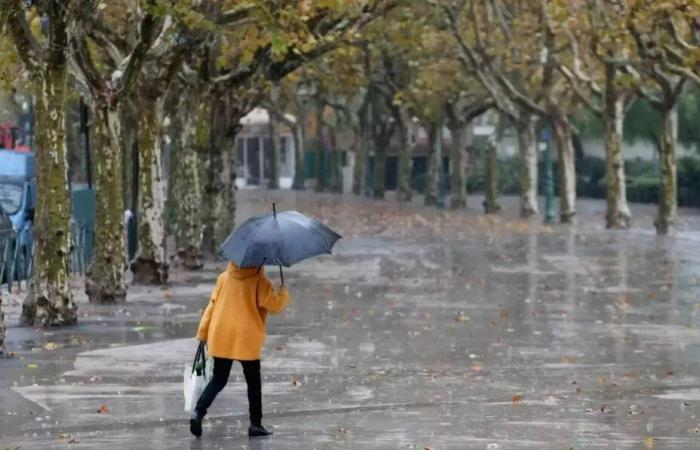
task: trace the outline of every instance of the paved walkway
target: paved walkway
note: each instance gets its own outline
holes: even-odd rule
[[[516,220],[510,212],[500,219],[342,197],[245,191],[240,194],[240,217],[267,209],[274,196],[279,209],[297,208],[325,219],[345,235],[334,256],[308,261],[284,273],[294,297],[292,308],[270,320],[263,364],[265,421],[276,432],[272,439],[250,440],[244,435],[247,428],[245,388],[240,370],[234,370],[231,381],[215,403],[201,439],[190,438],[181,397],[183,365],[191,359],[196,344],[192,336],[221,263],[210,262],[201,272],[176,274],[170,289],[132,287],[128,303],[119,307],[90,306],[82,298],[80,324],[74,328],[41,330],[10,327],[7,344],[17,357],[0,361],[0,448],[200,449],[322,449],[345,448],[372,449],[685,449],[700,448],[700,247],[692,229],[697,218],[688,215],[680,238],[657,238],[649,227],[652,210],[639,208],[641,228],[625,232],[605,231],[598,220],[602,203],[582,204],[582,226],[553,228]],[[9,304],[9,326],[17,319],[18,305]]]

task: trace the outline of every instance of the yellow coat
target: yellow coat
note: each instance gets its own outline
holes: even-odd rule
[[[202,316],[197,334],[198,339],[207,341],[208,354],[217,357],[238,360],[256,360],[261,358],[261,349],[266,337],[265,328],[267,313],[280,313],[290,301],[290,296],[287,290],[283,287],[276,291],[262,270],[255,268],[239,269],[234,263],[229,263],[226,271],[219,275],[208,305]],[[256,289],[258,302],[256,306]]]

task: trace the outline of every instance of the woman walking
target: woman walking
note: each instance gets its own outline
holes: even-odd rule
[[[261,349],[265,339],[265,329],[267,313],[280,313],[290,301],[290,296],[286,288],[282,286],[275,290],[261,268],[240,268],[230,262],[226,271],[219,275],[208,305],[202,316],[197,334],[198,340],[207,342],[208,352],[214,359],[213,376],[198,401],[190,420],[190,432],[197,437],[202,435],[202,421],[217,394],[223,389],[228,380],[233,361],[240,361],[246,382],[249,406],[250,426],[248,432],[251,437],[268,436],[273,434],[262,426],[262,406],[260,365]]]

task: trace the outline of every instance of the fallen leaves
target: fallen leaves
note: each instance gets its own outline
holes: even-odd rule
[[[97,410],[97,413],[104,414],[109,413],[110,410],[109,409],[105,404],[103,404],[99,406]]]
[[[42,347],[46,350],[54,350],[58,348],[58,344],[57,344],[53,342],[50,342],[46,344]]]
[[[644,440],[644,448],[647,449],[654,449],[655,447],[655,439],[652,437],[646,437]]]
[[[570,364],[572,363],[572,359],[570,357],[566,356],[562,356],[560,359],[560,363],[563,364]]]
[[[512,404],[514,404],[514,405],[522,403],[523,399],[523,395],[519,394],[517,394],[512,396]]]
[[[454,320],[459,323],[461,323],[469,320],[469,317],[465,315],[463,311],[459,311],[455,317],[455,319]]]
[[[295,378],[293,378],[291,384],[295,387],[301,387],[302,385],[301,381]]]

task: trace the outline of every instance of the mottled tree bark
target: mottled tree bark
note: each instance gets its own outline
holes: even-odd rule
[[[555,112],[551,117],[555,140],[557,148],[558,161],[559,181],[560,219],[561,223],[573,223],[576,212],[576,187],[575,156],[572,141],[572,127],[567,117],[563,113]]]
[[[661,187],[659,199],[658,214],[655,224],[658,234],[665,235],[669,234],[677,220],[677,176],[676,149],[678,137],[678,118],[676,102],[673,102],[673,106],[668,106],[662,110],[663,118],[663,122],[661,140],[659,148],[660,154]]]
[[[201,215],[202,193],[202,170],[199,152],[195,147],[196,117],[197,99],[182,102],[171,122],[173,146],[176,151],[171,156],[172,171],[174,175],[170,181],[170,193],[172,197],[170,204],[176,209],[175,220],[175,237],[178,257],[187,270],[198,270],[203,266],[202,253],[202,219]]]
[[[616,84],[616,68],[611,64],[606,64],[606,73],[605,106],[602,119],[604,127],[606,158],[606,174],[607,208],[606,220],[608,228],[629,228],[631,219],[631,215],[627,201],[624,165],[623,146],[624,99],[618,91]]]
[[[225,180],[222,171],[224,163],[222,143],[223,139],[223,131],[220,123],[223,119],[225,107],[222,98],[212,100],[211,109],[204,105],[200,106],[199,116],[197,122],[197,133],[199,145],[203,145],[205,160],[204,168],[205,176],[203,206],[204,215],[203,240],[203,248],[206,255],[215,255],[218,247],[217,237],[224,211],[223,193],[225,188]],[[207,139],[204,143],[200,140],[205,134]]]
[[[500,212],[501,208],[498,202],[499,190],[499,164],[497,148],[494,140],[489,139],[484,155],[485,159],[485,193],[484,208],[486,214],[496,214]]]
[[[428,125],[428,143],[427,164],[425,183],[424,205],[429,206],[437,205],[437,198],[439,191],[439,180],[440,162],[442,159],[442,154],[441,133],[439,129],[440,125],[436,123],[432,123]]]
[[[401,108],[398,112],[397,120],[399,125],[399,145],[397,191],[397,198],[401,201],[410,201],[412,198],[411,171],[412,167],[413,141],[411,136],[412,130],[412,124],[410,115],[406,108]]]
[[[122,193],[122,166],[120,142],[121,134],[119,112],[117,107],[97,99],[93,106],[96,147],[95,157],[96,199],[95,248],[93,260],[86,281],[86,292],[91,303],[122,303],[126,297],[126,289],[124,283],[124,272],[126,268],[126,258],[123,231],[123,215],[124,209]]]
[[[158,285],[167,284],[169,267],[166,257],[164,217],[165,197],[162,175],[162,127],[164,116],[164,97],[154,98],[144,97],[139,107],[140,116],[139,131],[139,173],[138,214],[138,235],[139,245],[137,254],[131,264],[131,269],[136,283]]]
[[[519,152],[521,160],[520,195],[520,213],[521,217],[526,218],[530,217],[538,213],[538,191],[537,187],[538,177],[537,154],[537,144],[534,118],[529,114],[522,114],[520,120],[516,123],[516,127],[518,135]]]
[[[66,5],[57,1],[47,1],[45,5],[46,14],[51,24],[47,34],[48,47],[40,50],[33,45],[24,11],[19,1],[6,4],[7,28],[17,49],[19,58],[30,75],[36,99],[36,149],[37,197],[34,221],[34,266],[28,294],[23,303],[21,322],[26,325],[41,326],[70,325],[77,322],[77,306],[68,286],[70,239],[70,208],[68,182],[65,111],[67,90],[67,48],[68,42]]]
[[[139,166],[138,157],[138,132],[139,128],[137,111],[136,107],[132,101],[126,101],[120,109],[120,118],[122,125],[122,143],[121,147],[122,151],[122,166],[123,200],[125,207],[135,213],[138,211],[138,170]]]
[[[465,159],[466,153],[466,130],[463,124],[458,121],[449,121],[452,140],[452,147],[450,155],[450,209],[456,209],[465,208],[467,204],[466,197],[466,163]]]

